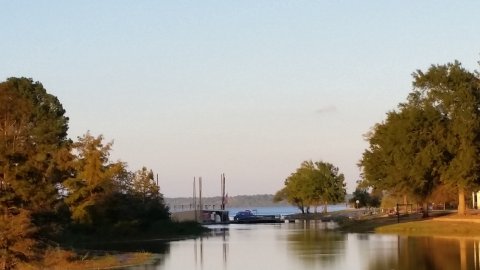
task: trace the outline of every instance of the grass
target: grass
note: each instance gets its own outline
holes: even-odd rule
[[[57,248],[52,248],[47,250],[43,260],[34,263],[18,265],[18,269],[39,269],[62,270],[68,269],[71,270],[108,269],[118,269],[133,266],[146,264],[154,258],[153,254],[144,252],[124,253],[117,253],[117,254],[105,252],[93,252],[77,253],[70,251]]]
[[[379,232],[380,228],[388,226],[392,226],[425,221],[425,220],[420,213],[412,213],[412,214],[400,216],[399,221],[396,216],[365,215],[354,218],[348,218],[346,217],[335,220],[338,222],[340,231],[358,233]],[[427,220],[437,217],[443,216],[447,214],[446,212],[437,212],[433,213],[430,213],[430,218]]]
[[[422,236],[469,237],[475,237],[480,238],[480,223],[478,223],[478,217],[472,216],[459,217],[455,215],[439,219],[432,219],[388,225],[375,228],[375,232],[380,233],[389,233]]]

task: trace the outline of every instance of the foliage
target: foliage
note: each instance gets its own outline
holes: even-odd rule
[[[72,214],[72,219],[80,223],[92,223],[90,210],[109,193],[113,191],[113,177],[123,170],[124,164],[120,162],[112,163],[109,160],[109,152],[111,149],[112,143],[103,144],[103,136],[94,137],[88,132],[83,137],[79,137],[77,142],[73,144],[73,148],[76,154],[72,164],[76,173],[70,178],[65,181],[64,185],[67,189],[68,193],[64,201],[70,206]]]
[[[364,189],[357,187],[355,191],[353,192],[353,196],[349,201],[350,204],[355,206],[359,208],[364,207],[376,207],[380,206],[380,201],[381,197],[376,194],[372,194],[367,190],[369,189]],[[357,201],[358,199],[358,204],[356,203]]]
[[[12,78],[0,83],[0,257],[3,269],[11,269],[28,265],[34,265],[40,261],[42,254],[56,233],[57,237],[77,232],[94,236],[106,232],[130,231],[133,236],[161,221],[169,221],[169,213],[159,189],[153,181],[153,172],[145,168],[135,173],[129,172],[124,162],[111,162],[109,159],[112,143],[103,143],[103,136],[94,137],[88,133],[81,137],[74,143],[67,139],[68,119],[61,104],[55,96],[47,93],[41,83],[24,78]],[[172,222],[167,226],[176,226]]]
[[[376,125],[373,131],[369,136],[370,148],[365,151],[359,165],[363,168],[364,186],[370,186],[382,190],[387,190],[392,193],[412,196],[417,198],[421,201],[426,201],[439,181],[439,173],[436,168],[443,162],[443,156],[436,136],[441,133],[441,128],[435,124],[439,122],[438,115],[431,110],[422,110],[414,106],[402,104],[399,112],[393,111],[388,113],[385,123]]]
[[[3,269],[11,269],[16,268],[16,265],[22,262],[28,262],[34,259],[36,255],[35,248],[37,244],[33,236],[36,231],[35,227],[31,222],[30,214],[25,210],[10,209],[0,214],[0,263]]]
[[[55,210],[59,200],[57,186],[65,177],[65,171],[61,161],[69,142],[66,138],[68,126],[68,118],[64,115],[65,111],[57,98],[47,93],[41,84],[25,78],[11,78],[4,82],[0,83],[0,206],[2,233],[3,259],[13,263],[28,260],[36,250],[28,248],[37,242],[35,236],[30,232],[38,230],[47,231],[51,224],[50,220],[44,217],[55,215]],[[3,265],[5,269],[12,267]]]
[[[57,156],[62,147],[67,144],[66,133],[68,126],[68,118],[64,116],[65,111],[57,98],[47,93],[41,84],[25,78],[11,78],[0,84],[0,161],[2,185],[2,192],[0,199],[3,205],[7,204],[28,208],[34,212],[52,209],[51,205],[56,199],[55,195],[56,191],[55,185],[62,180],[62,174],[57,163]]]
[[[135,173],[132,186],[132,191],[144,201],[148,199],[154,199],[160,197],[159,189],[154,180],[153,170],[148,171],[147,167],[143,167],[143,168]]]
[[[161,220],[169,219],[168,209],[165,205],[160,189],[153,180],[153,172],[145,167],[135,173],[131,173],[126,170],[126,164],[122,162],[110,162],[109,157],[112,143],[103,143],[103,135],[95,137],[88,133],[73,144],[75,152],[75,157],[72,163],[76,173],[64,182],[67,192],[65,202],[69,205],[73,219],[77,224],[71,228],[80,233],[89,233],[94,235],[103,234],[113,235],[117,233],[126,234],[133,234],[148,227],[151,223]]]
[[[339,173],[338,168],[333,166],[332,164],[320,161],[321,162],[304,161],[298,169],[285,180],[285,187],[276,193],[274,199],[276,201],[286,200],[290,203],[297,206],[302,212],[309,212],[309,207],[313,205],[325,204],[324,211],[327,211],[326,206],[329,203],[334,203],[343,201],[346,193],[344,179],[344,175]]]
[[[413,90],[408,97],[407,102],[399,105],[397,110],[389,112],[385,121],[375,126],[371,133],[366,136],[370,146],[364,153],[359,165],[362,169],[364,185],[386,190],[392,193],[410,195],[425,204],[435,190],[441,185],[452,188],[457,188],[459,197],[459,214],[465,211],[464,190],[478,185],[480,158],[479,154],[480,124],[480,81],[474,74],[464,69],[458,61],[444,65],[431,66],[427,72],[417,71],[414,75]]]

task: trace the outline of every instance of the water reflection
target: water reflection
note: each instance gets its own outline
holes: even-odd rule
[[[473,269],[480,269],[479,260],[479,249],[480,242],[464,238],[417,237],[400,236],[396,236],[397,240],[397,253],[391,253],[387,260],[379,258],[378,256],[370,258],[370,264],[368,269],[376,270],[377,269],[444,269],[458,269],[462,270]]]
[[[224,226],[214,227],[216,226],[210,226],[211,231],[210,232],[198,238],[193,240],[194,242],[193,247],[194,245],[194,257],[195,269],[204,269],[204,238],[207,242],[209,238],[213,238],[222,239],[222,256],[223,262],[222,266],[225,270],[228,260],[228,231],[229,233],[228,227]]]
[[[345,234],[325,229],[332,225],[318,222],[305,222],[301,223],[273,225],[236,225],[212,227],[212,231],[202,237],[167,243],[163,243],[161,248],[155,243],[156,249],[161,255],[155,265],[137,267],[131,269],[172,269],[217,270],[272,269],[278,270],[285,269],[363,269],[367,270],[394,269],[398,270],[413,269],[457,269],[464,270],[471,269],[480,270],[480,241],[462,238],[411,237],[407,236],[368,234]],[[140,250],[153,250],[145,245]]]
[[[295,256],[303,260],[305,266],[310,269],[314,266],[319,266],[324,269],[329,269],[339,261],[344,259],[344,253],[347,235],[342,233],[326,230],[328,223],[315,221],[297,223],[293,228],[303,228],[300,230],[295,230],[290,234],[288,234],[289,251]]]

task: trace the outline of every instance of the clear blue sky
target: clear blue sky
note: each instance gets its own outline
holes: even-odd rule
[[[0,21],[0,80],[15,76],[30,77],[43,83],[47,90],[59,98],[70,117],[70,137],[74,139],[88,130],[95,135],[101,134],[115,142],[112,158],[126,161],[133,171],[145,165],[159,174],[162,192],[169,197],[190,195],[193,176],[203,176],[205,195],[220,195],[220,173],[226,174],[229,195],[273,193],[282,188],[284,180],[305,160],[323,160],[335,164],[346,175],[348,191],[352,192],[360,172],[356,165],[367,145],[362,136],[390,110],[405,99],[411,88],[411,73],[437,63],[442,64],[457,59],[470,69],[477,69],[480,58],[480,1],[120,1],[2,1]]]

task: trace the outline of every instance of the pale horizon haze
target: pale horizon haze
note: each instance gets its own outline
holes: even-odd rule
[[[89,131],[94,135],[103,134],[107,141],[114,141],[112,159],[128,162],[130,171],[146,166],[158,174],[162,193],[167,197],[191,196],[193,178],[202,176],[204,196],[220,196],[220,174],[225,173],[228,196],[251,194],[273,194],[283,187],[283,181],[306,160],[331,162],[345,174],[348,192],[352,193],[361,174],[357,164],[367,146],[363,136],[391,110],[404,101],[411,90],[412,74],[417,69],[425,70],[432,64],[442,64],[458,60],[469,70],[477,70],[480,57],[480,2],[476,1],[121,1],[21,1],[2,1],[0,21],[0,79],[4,82],[9,77],[27,77],[42,83],[48,92],[58,97],[70,119],[69,137],[75,139]]]

